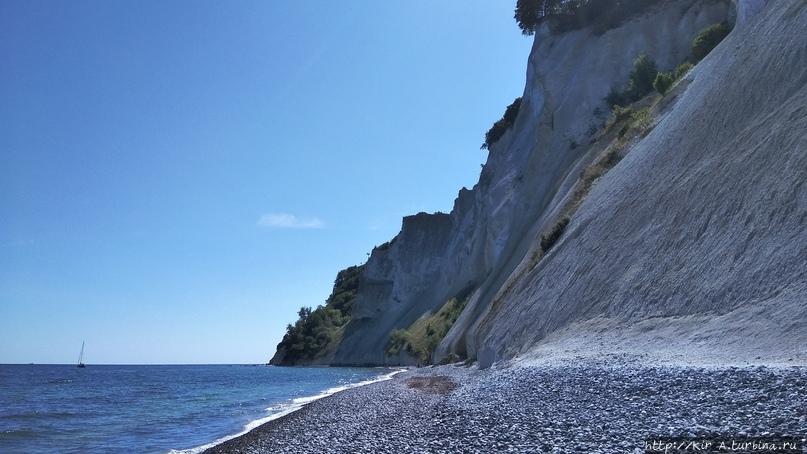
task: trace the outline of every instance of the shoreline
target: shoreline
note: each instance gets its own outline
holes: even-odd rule
[[[318,394],[290,399],[289,403],[281,403],[272,407],[282,407],[276,413],[257,419],[246,424],[240,432],[233,434],[223,436],[213,441],[193,447],[184,449],[170,449],[167,454],[197,454],[206,452],[213,448],[229,441],[246,435],[255,429],[299,411],[314,402],[344,391],[386,381],[393,379],[395,375],[406,371],[407,369],[403,367],[378,367],[378,369],[385,369],[389,371],[375,378],[358,382],[330,388],[324,390]]]
[[[381,382],[352,388],[315,401],[294,412],[261,425],[247,433],[207,449],[203,454],[293,452],[477,452],[497,451],[526,452],[593,452],[606,453],[643,452],[647,437],[754,437],[779,436],[804,437],[807,433],[804,408],[807,403],[807,368],[804,364],[766,366],[717,364],[709,366],[636,362],[635,358],[599,360],[575,357],[542,364],[513,362],[491,369],[453,365],[412,369]]]
[[[341,421],[348,421],[355,427],[357,421],[365,422],[367,418],[366,411],[371,408],[372,418],[377,420],[398,419],[403,408],[406,413],[423,413],[413,408],[412,403],[421,410],[435,404],[439,399],[439,393],[425,387],[420,389],[412,388],[405,384],[413,372],[427,370],[423,369],[404,369],[397,372],[389,379],[360,386],[354,386],[308,403],[292,412],[264,423],[246,433],[230,439],[204,450],[202,454],[258,452],[278,452],[278,447],[272,445],[271,441],[280,437],[293,438],[298,437],[298,443],[292,443],[300,448],[294,452],[308,452],[305,448],[307,437],[317,438],[316,433],[326,427],[330,434],[337,436],[339,430],[334,427]],[[324,452],[340,452],[338,447],[324,443],[320,448]],[[324,442],[329,436],[318,440]],[[351,421],[352,414],[358,417]]]

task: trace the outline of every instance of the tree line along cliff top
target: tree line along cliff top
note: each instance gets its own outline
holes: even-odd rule
[[[533,34],[545,20],[553,21],[552,33],[560,33],[590,26],[595,34],[600,35],[613,28],[617,27],[631,17],[643,12],[652,6],[663,3],[668,0],[517,0],[514,17],[523,34],[528,36]]]

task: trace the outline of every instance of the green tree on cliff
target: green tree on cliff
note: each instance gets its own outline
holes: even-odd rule
[[[730,26],[726,23],[718,23],[716,24],[712,24],[701,30],[694,40],[691,46],[691,52],[696,62],[701,60],[725,38],[732,30]]]
[[[481,149],[487,149],[492,144],[499,140],[509,128],[513,126],[520,110],[521,102],[521,96],[513,101],[506,109],[502,118],[495,122],[493,126],[489,129],[485,135],[485,142],[482,144]]]
[[[556,20],[555,32],[560,32],[580,29],[586,27],[592,27],[593,32],[599,35],[610,29],[617,27],[627,19],[643,11],[648,7],[662,0],[517,0],[514,18],[524,35],[532,35],[544,19],[553,16]]]

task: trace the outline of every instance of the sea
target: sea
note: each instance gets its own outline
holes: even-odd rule
[[[281,417],[315,400],[349,388],[389,379],[401,369],[378,368],[278,367],[259,365],[88,365],[83,369],[72,365],[0,365],[0,453],[135,453],[194,454],[248,431],[267,421]]]

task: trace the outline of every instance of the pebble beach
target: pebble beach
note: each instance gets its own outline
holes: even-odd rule
[[[642,364],[628,359],[601,361],[588,358],[548,364],[512,364],[482,371],[462,364],[408,370],[387,381],[347,390],[314,402],[289,415],[267,423],[242,436],[209,449],[204,453],[344,453],[367,452],[393,453],[408,452],[451,453],[461,452],[636,453],[652,452],[652,440],[670,439],[699,440],[765,440],[785,438],[803,439],[807,431],[807,367],[743,365],[697,366]],[[669,452],[697,452],[693,449]]]

